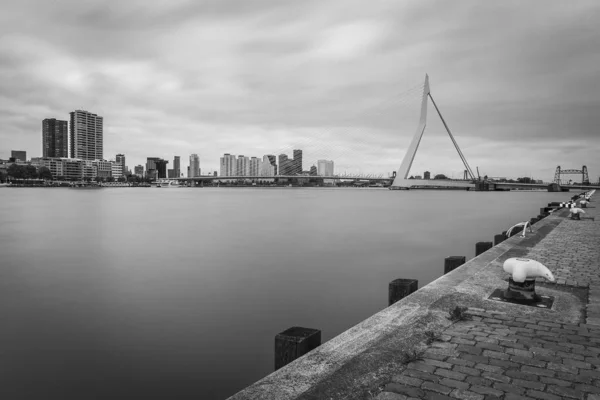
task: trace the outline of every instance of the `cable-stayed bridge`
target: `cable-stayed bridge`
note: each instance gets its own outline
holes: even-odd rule
[[[558,166],[554,183],[546,183],[499,182],[482,179],[479,175],[475,176],[441,112],[431,94],[428,74],[426,75],[422,88],[419,123],[399,168],[393,175],[349,173],[326,176],[303,173],[292,175],[288,174],[271,176],[263,175],[203,176],[173,179],[182,182],[272,181],[279,182],[312,182],[321,183],[326,180],[331,182],[352,181],[360,181],[379,182],[392,189],[398,190],[421,189],[456,189],[484,191],[535,188],[557,191],[572,189],[585,189],[600,188],[589,184],[587,169],[584,165],[582,170],[561,170]],[[427,125],[428,104],[430,99],[464,167],[464,179],[414,179],[409,173]],[[330,156],[336,154],[347,157],[349,152],[342,145],[337,148],[332,144],[324,144],[313,139],[308,141],[308,145],[312,146],[314,153]],[[582,184],[571,184],[565,185],[560,178],[561,173],[577,173],[583,176]],[[355,135],[350,137],[356,143],[364,145],[367,141],[364,135]],[[402,101],[407,102],[413,101],[407,96],[403,96]],[[409,95],[415,92],[414,88],[405,93]]]

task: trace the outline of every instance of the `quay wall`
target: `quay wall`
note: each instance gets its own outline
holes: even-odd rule
[[[581,296],[558,285],[544,284],[538,286],[538,292],[557,298],[551,309],[520,306],[487,299],[495,289],[506,289],[508,274],[503,271],[502,264],[509,257],[526,257],[540,242],[563,222],[569,211],[563,208],[533,224],[534,232],[522,237],[518,234],[509,238],[394,304],[384,309],[296,360],[230,397],[229,400],[256,399],[356,399],[375,398],[373,388],[389,383],[390,377],[403,367],[402,355],[416,349],[422,344],[427,332],[445,330],[453,323],[448,319],[449,311],[457,306],[488,310],[517,317],[558,320],[564,323],[577,324],[585,320],[585,307],[582,303]],[[397,278],[412,278],[406,275]]]

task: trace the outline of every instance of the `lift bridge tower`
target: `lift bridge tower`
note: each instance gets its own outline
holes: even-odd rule
[[[563,169],[559,166],[556,167],[555,175],[554,179],[554,183],[561,185],[562,183],[561,179],[561,175],[568,175],[566,174],[575,175],[581,175],[582,178],[581,183],[584,185],[588,185],[590,184],[588,172],[587,168],[585,165],[580,169]]]

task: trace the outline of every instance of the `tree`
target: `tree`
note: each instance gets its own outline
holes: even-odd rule
[[[123,176],[122,176],[118,178],[118,182],[126,182],[127,180],[128,179]]]
[[[531,183],[532,181],[530,177],[520,177],[522,178],[517,178],[517,182],[522,183]]]
[[[0,171],[0,182],[2,182],[6,181],[7,176],[5,172],[4,171]]]
[[[449,179],[443,174],[439,174],[435,175],[434,179],[438,180]]]
[[[24,177],[24,172],[20,165],[14,164],[13,164],[8,167],[7,172],[8,176],[9,176],[15,179],[23,179]]]
[[[46,167],[40,167],[38,174],[40,179],[47,180],[53,180],[53,177],[51,171]]]
[[[37,179],[38,177],[38,173],[36,167],[32,165],[28,165],[24,167],[24,174],[27,180],[28,179]]]
[[[414,176],[411,175],[408,179],[415,179]]]
[[[110,176],[106,178],[106,182],[113,182],[115,181],[114,177]]]

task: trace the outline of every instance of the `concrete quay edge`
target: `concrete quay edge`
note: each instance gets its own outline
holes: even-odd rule
[[[509,257],[527,257],[537,249],[544,240],[566,221],[567,210],[561,210],[534,224],[534,231],[523,238],[518,234],[508,239],[389,307],[382,310],[300,358],[230,397],[231,400],[252,399],[390,399],[429,398],[432,392],[441,398],[483,398],[482,394],[464,391],[458,387],[435,391],[438,383],[408,376],[420,385],[429,385],[427,391],[420,386],[413,391],[402,391],[407,385],[399,385],[396,391],[388,390],[391,381],[413,364],[406,362],[405,353],[412,350],[429,351],[424,343],[427,332],[437,332],[447,339],[453,336],[444,333],[451,332],[455,325],[447,318],[449,310],[457,306],[468,307],[470,313],[481,321],[495,315],[519,321],[552,321],[570,326],[581,326],[600,322],[600,282],[590,283],[555,274],[560,284],[539,284],[538,292],[555,297],[553,309],[541,309],[488,300],[489,295],[497,288],[507,288],[506,275],[501,265]],[[600,225],[595,224],[593,229],[600,236]],[[552,393],[545,393],[543,398],[551,398]],[[592,221],[571,221],[588,224]],[[456,342],[452,350],[456,353]],[[553,249],[546,249],[550,255]],[[586,301],[582,300],[583,291]]]

